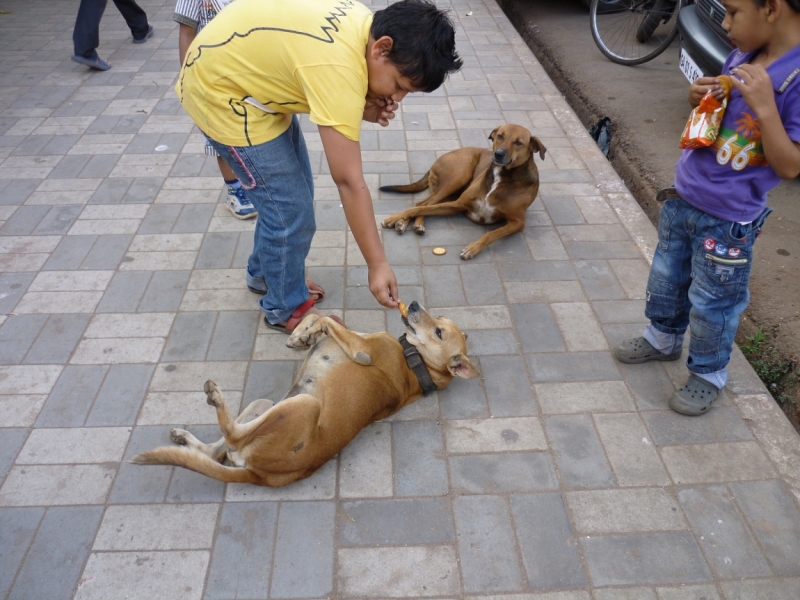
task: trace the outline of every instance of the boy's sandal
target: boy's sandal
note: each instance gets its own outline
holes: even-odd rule
[[[673,361],[679,359],[682,353],[682,347],[670,354],[664,354],[651,345],[644,337],[639,337],[623,341],[614,351],[615,357],[621,362],[629,364],[637,364],[653,360],[664,361]]]
[[[88,58],[78,55],[73,55],[71,58],[72,61],[85,65],[93,69],[101,71],[106,71],[112,67],[109,63],[98,57],[92,58]]]
[[[314,304],[319,303],[324,299],[325,291],[322,287],[307,278],[306,283],[309,290],[309,294],[310,298],[314,299]],[[265,284],[263,288],[254,286],[248,284],[248,289],[255,294],[264,295],[267,293],[267,288]]]
[[[302,321],[309,309],[313,307],[316,301],[310,296],[308,300],[295,309],[285,324],[273,324],[268,321],[265,314],[264,320],[267,327],[274,330],[287,334],[291,334],[298,324]],[[338,317],[331,315],[325,315],[345,327],[345,323]]]
[[[670,408],[678,413],[690,416],[697,416],[705,413],[710,408],[712,403],[718,396],[720,391],[716,386],[692,373],[687,382],[683,387],[675,392],[669,401]]]

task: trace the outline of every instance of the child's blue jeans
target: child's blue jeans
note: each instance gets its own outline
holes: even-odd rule
[[[655,252],[647,286],[645,315],[652,321],[643,335],[655,347],[665,353],[672,353],[681,347],[687,326],[691,329],[687,369],[720,388],[726,384],[727,369],[740,316],[749,303],[748,283],[753,260],[753,246],[766,218],[773,209],[768,208],[753,222],[745,225],[720,219],[694,207],[680,197],[666,200],[661,212],[658,229],[659,242]]]
[[[210,139],[211,144],[234,171],[258,213],[254,237],[254,249],[248,260],[247,282],[265,281],[269,291],[259,301],[269,323],[277,324],[286,322],[296,308],[310,298],[305,279],[305,263],[316,228],[313,201],[313,177],[305,143],[296,115],[288,130],[273,140],[259,145],[240,147],[229,147]]]

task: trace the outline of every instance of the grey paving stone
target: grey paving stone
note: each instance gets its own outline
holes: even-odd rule
[[[0,364],[8,365],[21,363],[25,355],[33,343],[47,319],[47,315],[42,314],[22,315],[15,315],[11,314],[0,326]]]
[[[484,386],[478,381],[455,378],[448,387],[437,392],[439,398],[440,412],[443,419],[459,419],[489,417],[489,413]],[[471,360],[476,367],[482,369],[482,360],[471,355]]]
[[[140,364],[116,364],[111,366],[86,421],[87,426],[129,426],[134,425],[155,367],[154,365]]]
[[[538,411],[538,406],[533,388],[528,377],[523,360],[517,356],[487,356],[482,359],[483,376],[492,417],[537,415]]]
[[[48,174],[48,179],[71,179],[80,177],[81,173],[88,164],[91,158],[89,155],[71,155],[63,157],[56,167]],[[92,175],[86,175],[89,177]]]
[[[735,506],[732,496],[723,486],[704,486],[678,490],[678,497],[709,564],[714,573],[721,579],[734,579],[771,576],[771,570]]]
[[[3,428],[0,438],[0,482],[4,479],[13,465],[20,451],[28,436],[29,432],[27,429],[19,428]]]
[[[138,204],[145,203],[152,203],[164,183],[164,178],[156,177],[137,177],[133,182],[122,201],[124,203]]]
[[[148,211],[137,232],[139,234],[162,234],[171,233],[174,226],[184,206],[177,204],[154,204],[149,207]]]
[[[93,365],[81,366],[69,365],[65,367],[47,399],[35,423],[35,427],[79,427],[83,425],[108,369],[107,365]]]
[[[220,312],[208,350],[208,360],[249,360],[252,355],[253,346],[259,322],[262,317],[261,311],[237,311],[233,312]]]
[[[196,261],[195,268],[200,269],[229,268],[238,242],[238,234],[234,232],[224,232],[216,233],[212,232],[205,235]]]
[[[681,583],[697,583],[709,581],[713,578],[692,533],[654,533],[650,534],[618,535],[582,537],[580,542],[593,585],[598,586],[623,585],[661,585]]]
[[[199,176],[205,161],[203,155],[199,155],[181,154],[176,160],[169,174],[174,177],[190,177]]]
[[[5,598],[11,586],[17,571],[30,546],[45,511],[43,507],[26,507],[22,508],[0,508],[0,563],[0,597]]]
[[[249,368],[243,397],[242,406],[245,406],[254,400],[264,398],[277,402],[283,399],[291,387],[294,379],[295,362],[289,361],[252,361]]]
[[[190,271],[156,271],[153,275],[139,305],[139,312],[174,312],[178,310],[189,280]]]
[[[522,492],[558,489],[558,482],[552,460],[547,452],[527,452],[525,453],[508,453],[450,456],[449,460],[453,491],[460,493],[482,494],[491,493]]]
[[[570,261],[558,260],[556,261],[532,261],[524,262],[506,263],[499,265],[499,271],[504,281],[565,281],[577,279],[577,275]]]
[[[644,308],[645,304],[644,300],[638,299],[632,300],[606,300],[594,302],[593,305],[601,323],[626,323],[635,324],[640,326],[643,331],[644,325],[639,325],[645,322],[644,316]]]
[[[133,180],[132,178],[110,178],[103,180],[89,201],[90,204],[120,204],[125,196]]]
[[[661,456],[674,482],[678,484],[711,483],[752,480],[776,477],[775,469],[764,453],[761,447],[754,441],[681,446],[670,446],[662,448]]]
[[[625,292],[617,280],[613,271],[606,260],[586,260],[584,261],[575,261],[574,266],[588,298],[593,301],[601,300],[622,299],[626,298]]]
[[[392,435],[394,450],[395,492],[396,496],[435,496],[447,494],[449,488],[444,453],[444,446],[441,428],[437,422],[396,422],[392,424]]]
[[[320,598],[331,592],[333,588],[335,513],[335,502],[295,502],[282,504],[278,519],[273,575],[270,588],[270,598]]]
[[[504,289],[496,270],[492,265],[464,265],[460,267],[461,277],[465,292],[467,303],[471,305],[487,305],[504,304],[506,300]]]
[[[548,304],[517,304],[511,306],[511,314],[521,342],[524,352],[562,352],[566,350],[563,339]]]
[[[337,542],[340,547],[361,546],[395,546],[452,543],[456,540],[448,501],[444,498],[414,498],[407,499],[366,500],[340,503],[338,514],[338,524]]]
[[[609,352],[569,352],[567,353],[535,354],[528,354],[526,358],[534,381],[544,382],[607,380],[621,379],[615,361]]]
[[[657,592],[660,600],[721,600],[721,597],[712,583],[702,585],[689,585],[677,587],[658,587]]]
[[[0,314],[10,314],[34,278],[34,274],[30,273],[0,273],[0,289],[2,289],[5,295],[0,298]]]
[[[584,259],[628,259],[641,258],[641,254],[635,244],[631,242],[614,241],[614,242],[565,241],[564,246],[570,258],[577,260]]]
[[[116,476],[108,500],[108,504],[118,504],[163,503],[174,468],[169,466],[141,466],[127,462],[135,455],[159,446],[170,445],[169,426],[140,426],[133,429],[123,459]]]
[[[223,600],[267,598],[277,520],[278,507],[277,503],[260,502],[256,503],[224,503],[218,527],[218,533],[214,544],[204,598],[208,600]]]
[[[33,231],[33,235],[65,235],[68,231],[83,209],[81,205],[71,205],[67,206],[57,206],[52,208],[45,216]]]
[[[464,305],[466,301],[461,280],[459,268],[454,266],[445,266],[439,267],[425,266],[421,268],[426,291],[426,306],[429,308]]]
[[[781,600],[800,597],[800,578],[792,578],[780,579],[774,578],[768,580],[762,579],[746,581],[722,582],[721,586],[727,600]]]
[[[470,330],[465,332],[469,337],[467,342],[468,348],[468,354],[473,358],[477,356],[502,355],[516,354],[519,350],[519,343],[512,330],[499,329],[501,330]]]
[[[726,442],[748,440],[754,439],[752,435],[736,409],[732,407],[715,407],[715,410],[707,414],[708,419],[698,420],[683,416],[673,411],[663,412],[646,412],[642,415],[652,434],[654,441],[658,446],[710,442]]]
[[[19,572],[8,598],[18,600],[35,598],[62,599],[71,599],[100,522],[103,510],[103,506],[76,506],[72,507],[52,507],[48,509]]]
[[[655,593],[652,589],[643,587],[629,587],[627,588],[601,588],[594,590],[594,596],[596,600],[658,600]],[[696,598],[694,600],[700,600]]]
[[[14,213],[0,228],[0,236],[19,236],[30,235],[49,211],[51,207],[45,206],[20,206]]]
[[[49,270],[77,270],[90,250],[95,241],[97,236],[64,236],[41,269],[44,271]]]
[[[797,557],[800,553],[800,513],[791,496],[777,480],[730,484],[736,500],[750,524],[776,574],[780,576],[796,576],[800,574],[800,562]]]
[[[513,542],[513,529],[507,504],[502,498],[495,496],[461,496],[454,500],[453,507],[460,558],[461,573],[465,592],[470,593],[503,592],[520,591],[523,587],[523,577],[517,558]]]
[[[27,353],[24,363],[29,364],[66,364],[81,338],[92,315],[87,314],[56,314],[51,315],[42,329],[38,338]]]
[[[384,249],[388,260],[393,264],[407,266],[421,264],[420,253],[420,240],[412,233],[408,232],[402,236],[395,235],[390,231],[384,232],[383,241]],[[443,261],[436,261],[438,266]]]
[[[173,230],[174,233],[205,233],[207,230],[214,212],[215,205],[211,204],[200,204],[190,205],[184,206],[184,207],[177,222]]]
[[[639,415],[635,413],[620,413],[616,414],[595,414],[595,423],[609,461],[620,486],[670,485],[671,481]]]
[[[133,235],[100,235],[97,239],[81,265],[81,268],[91,270],[116,270],[124,258],[126,252],[133,238]]]
[[[542,493],[544,494],[512,495],[510,499],[512,513],[528,582],[528,587],[536,589],[548,589],[566,587],[579,587],[587,584],[575,536],[572,530],[561,494],[555,493]]]
[[[108,177],[119,159],[119,155],[96,155],[91,157],[84,167],[80,170],[79,177],[84,178],[103,178]]]
[[[130,313],[135,312],[152,276],[152,272],[146,271],[125,271],[115,273],[96,308],[96,313]]]
[[[596,488],[613,487],[616,482],[606,459],[599,439],[589,416],[585,415],[549,416],[544,421],[546,432],[551,441],[555,461],[563,483],[566,487]]]
[[[204,360],[214,329],[217,313],[213,312],[190,312],[177,314],[162,354],[165,361],[200,361]]]
[[[38,186],[42,182],[37,179],[15,179],[8,182],[4,188],[0,192],[0,205],[6,206],[11,205],[22,205]]]
[[[643,411],[652,410],[668,410],[668,400],[674,392],[676,388],[665,371],[663,365],[656,362],[634,365],[629,365],[615,361],[617,368],[626,382],[639,409]]]
[[[578,225],[586,222],[581,212],[578,208],[573,198],[568,196],[543,196],[542,201],[545,205],[549,214],[555,225]]]

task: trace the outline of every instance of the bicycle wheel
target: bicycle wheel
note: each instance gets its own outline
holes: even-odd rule
[[[677,16],[684,3],[680,0],[592,0],[590,11],[591,32],[594,40],[601,52],[614,63],[633,66],[649,61],[663,52],[672,42],[677,35]]]

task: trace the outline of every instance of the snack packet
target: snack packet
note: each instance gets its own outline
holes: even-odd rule
[[[695,149],[710,146],[717,138],[730,92],[733,87],[729,76],[722,75],[717,78],[726,96],[720,102],[709,92],[703,97],[700,103],[692,112],[682,135],[680,143],[680,149]]]

